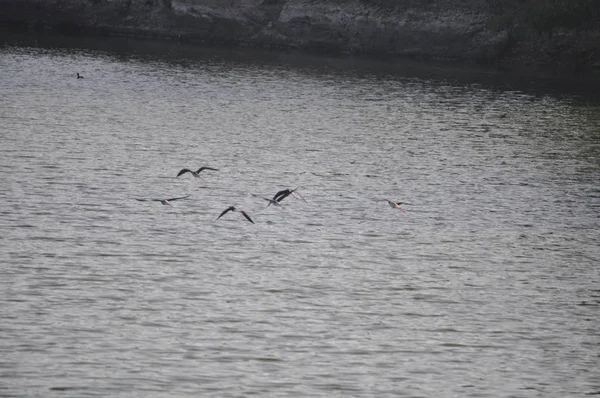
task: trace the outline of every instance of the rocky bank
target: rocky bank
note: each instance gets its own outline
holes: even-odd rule
[[[455,59],[486,63],[509,68],[542,68],[570,74],[600,74],[600,0],[319,0],[0,0],[0,25],[6,30],[54,31],[65,34],[100,34],[142,36],[205,43],[296,49],[315,51],[385,56],[406,56],[430,59]]]

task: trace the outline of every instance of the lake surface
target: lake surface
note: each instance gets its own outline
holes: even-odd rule
[[[600,98],[573,82],[514,77],[468,67],[326,58],[239,50],[220,50],[120,39],[7,39],[0,48],[0,397],[572,397],[600,393]],[[251,194],[270,198],[279,190],[295,187],[306,202],[289,196],[277,207]],[[200,180],[188,174],[174,178],[181,168],[216,167],[219,171],[202,171]],[[256,224],[233,212],[215,220],[230,204],[246,211]],[[185,197],[169,206],[139,199]],[[384,199],[407,202],[404,213],[389,206]]]

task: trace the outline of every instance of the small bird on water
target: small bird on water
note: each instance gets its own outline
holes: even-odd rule
[[[137,201],[155,201],[159,202],[164,205],[172,206],[170,202],[173,201],[187,198],[191,195],[185,195],[187,196],[179,197],[164,199],[144,199],[136,198]]]
[[[196,178],[201,178],[200,173],[205,170],[218,171],[218,169],[209,167],[201,167],[196,171],[195,171],[185,168],[179,171],[179,172],[176,177],[176,178],[186,173],[190,173]]]
[[[82,79],[85,77],[81,76],[77,71],[77,79]]]
[[[242,210],[238,209],[234,206],[230,206],[219,215],[215,221],[217,220],[230,211],[237,212],[241,213],[248,221],[254,224],[254,222],[246,212]]]

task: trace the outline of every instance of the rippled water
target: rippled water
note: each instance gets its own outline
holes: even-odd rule
[[[313,58],[290,55],[182,47],[175,44],[88,39],[0,46],[0,227],[0,396],[23,397],[185,397],[300,396],[381,397],[564,397],[600,393],[600,270],[600,105],[597,97],[552,81],[508,78],[491,72],[432,66]],[[280,209],[250,194],[272,197],[278,190],[297,187],[308,203],[288,197]],[[202,181],[189,175],[173,178],[182,167],[214,166],[219,172],[204,171]],[[169,207],[135,198],[168,198],[190,194]],[[230,204],[246,210],[256,224],[233,212],[214,220]],[[390,208],[384,199],[407,201],[406,214]]]

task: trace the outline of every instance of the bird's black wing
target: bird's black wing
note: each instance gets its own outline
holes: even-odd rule
[[[141,201],[143,202],[147,201],[162,202],[165,200],[163,199],[156,199],[152,198],[146,199],[136,198],[137,201]]]
[[[229,207],[220,214],[215,221],[217,220],[227,213],[234,210],[235,208],[232,206]]]
[[[251,193],[252,196],[262,199],[269,202],[267,205],[267,208],[270,204],[279,205],[277,206],[282,206],[280,203],[275,200],[264,197]]]
[[[192,195],[185,195],[187,196],[179,197],[171,198],[167,199],[168,202],[176,200],[183,199],[190,197]]]
[[[280,196],[284,194],[289,190],[287,189],[279,191],[274,195],[273,200],[277,200],[279,196]]]
[[[254,222],[245,211],[240,211],[241,214],[249,221],[254,224]]]
[[[186,168],[185,168],[181,170],[180,170],[176,177],[178,177],[188,172],[192,173],[192,171]]]
[[[205,170],[218,171],[218,169],[209,167],[200,167],[197,171],[196,173],[199,173]]]
[[[278,192],[277,192],[273,198],[273,200],[279,202],[281,201],[292,193],[292,190],[288,189],[286,189]]]

